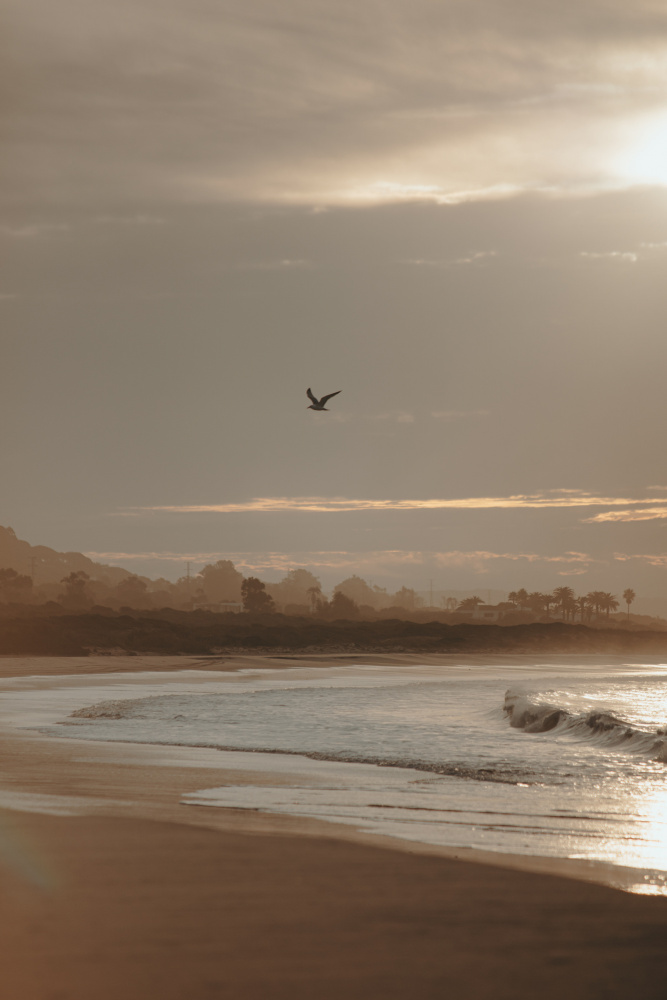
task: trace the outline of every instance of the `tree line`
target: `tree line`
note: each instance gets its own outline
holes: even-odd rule
[[[592,591],[579,597],[571,587],[562,586],[549,593],[534,592],[530,593],[524,588],[509,593],[505,604],[501,606],[505,609],[527,610],[537,614],[550,615],[552,611],[561,616],[564,621],[573,621],[590,622],[594,616],[599,617],[604,613],[607,617],[619,608],[619,601],[612,593],[600,591]],[[477,606],[484,603],[480,597],[474,595],[457,604],[457,611],[470,612]],[[635,591],[629,587],[623,593],[623,600],[626,605],[629,618],[630,608],[636,597]]]
[[[220,560],[202,568],[197,574],[182,576],[174,583],[162,578],[155,580],[128,573],[119,581],[105,575],[103,569],[97,577],[83,570],[72,571],[59,580],[36,585],[31,577],[12,568],[0,569],[0,602],[7,604],[37,604],[52,601],[69,610],[84,610],[96,606],[145,610],[169,607],[180,610],[207,609],[214,611],[239,608],[256,613],[314,614],[323,617],[355,617],[361,609],[372,611],[392,607],[411,610],[419,606],[419,599],[414,590],[402,587],[394,593],[368,583],[355,574],[336,585],[330,598],[323,593],[320,579],[304,568],[290,569],[281,581],[267,584],[254,576],[245,577],[230,560]]]
[[[254,576],[245,577],[228,559],[204,566],[195,576],[183,576],[173,583],[162,578],[154,580],[129,573],[118,582],[94,578],[84,571],[71,572],[58,582],[35,587],[31,577],[10,568],[0,569],[0,601],[6,604],[32,604],[51,600],[70,610],[84,610],[96,606],[145,610],[169,607],[181,610],[204,609],[217,610],[242,609],[254,613],[281,612],[294,615],[313,615],[324,618],[349,618],[393,611],[416,611],[423,603],[413,589],[402,587],[394,593],[370,584],[355,574],[336,585],[330,598],[323,593],[319,579],[309,571],[301,568],[289,570],[281,581],[267,584]],[[498,606],[500,613],[527,612],[548,617],[554,614],[566,621],[586,622],[617,610],[620,603],[613,594],[597,590],[578,597],[572,588],[563,585],[550,593],[530,592],[523,588],[509,593],[505,602]],[[468,614],[485,601],[477,595],[458,601],[452,597],[442,599],[443,612]],[[629,614],[636,593],[628,587],[622,595]]]

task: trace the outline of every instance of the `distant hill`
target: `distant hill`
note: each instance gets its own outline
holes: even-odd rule
[[[57,583],[72,572],[84,571],[93,579],[99,580],[113,587],[132,574],[124,569],[94,562],[81,553],[75,552],[62,553],[41,545],[34,546],[25,541],[18,539],[12,528],[0,526],[0,568],[11,568],[22,574],[32,577],[34,584]]]

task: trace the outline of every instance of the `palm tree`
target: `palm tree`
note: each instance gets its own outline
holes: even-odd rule
[[[602,595],[601,608],[606,611],[607,619],[611,610],[616,610],[620,604],[610,592],[603,592]]]
[[[574,601],[576,610],[580,612],[580,619],[583,624],[585,616],[590,619],[592,608],[589,596],[581,596]]]
[[[574,621],[577,609],[577,601],[575,595],[570,599],[566,600],[562,606],[565,619]]]
[[[623,592],[623,599],[627,606],[627,615],[629,620],[630,614],[630,605],[634,602],[636,595],[633,589],[629,588]]]
[[[523,608],[528,606],[527,604],[529,595],[525,588],[521,588],[520,590],[516,592],[516,599],[519,607]]]
[[[542,593],[542,605],[545,613],[547,617],[550,617],[550,612],[551,608],[554,603],[554,599],[552,593]]]
[[[553,595],[546,593],[542,595],[545,614],[549,617],[550,613],[551,605],[555,603]]]
[[[459,605],[457,609],[459,611],[473,611],[476,606],[484,603],[483,599],[475,595],[464,599]]]
[[[538,613],[542,610],[543,605],[542,594],[539,592],[531,592],[528,596],[526,603],[531,610]]]
[[[565,621],[569,609],[570,609],[575,598],[575,594],[572,588],[567,586],[563,586],[555,589],[553,593],[553,600],[561,609],[562,617]]]
[[[589,603],[595,611],[595,612],[598,617],[604,605],[606,595],[600,591],[589,592],[586,597]]]

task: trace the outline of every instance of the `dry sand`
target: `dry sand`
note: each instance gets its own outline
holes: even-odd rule
[[[0,739],[0,791],[26,797],[20,809],[0,809],[0,996],[5,1000],[201,1000],[218,997],[233,1000],[342,1000],[400,998],[466,1000],[517,998],[667,998],[667,898],[633,895],[581,880],[511,868],[514,859],[495,857],[496,864],[463,862],[431,848],[358,835],[347,827],[236,810],[180,806],[182,793],[226,782],[253,780],[248,772],[221,771],[218,754],[214,781],[207,751],[192,750],[192,766],[155,766],[165,748],[80,743],[6,730]],[[36,661],[0,661],[0,674],[30,676]],[[221,666],[276,666],[276,661],[251,656]],[[48,660],[49,673],[56,674],[72,661]],[[57,807],[68,809],[73,815],[51,815],[43,811]],[[144,657],[135,667],[146,670]]]

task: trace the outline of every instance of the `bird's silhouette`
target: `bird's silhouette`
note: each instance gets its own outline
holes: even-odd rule
[[[328,394],[318,400],[313,394],[309,387],[307,390],[307,396],[312,402],[308,408],[319,411],[327,410],[326,404],[328,400],[342,391],[343,390]]]

